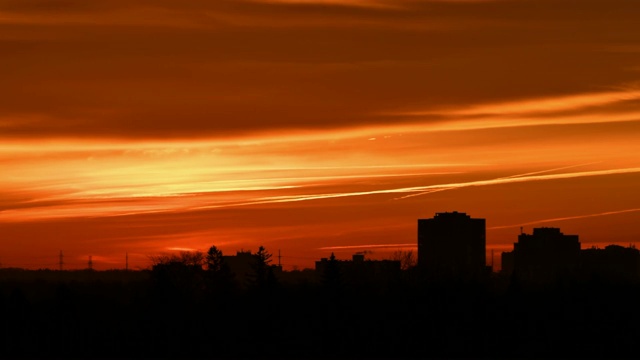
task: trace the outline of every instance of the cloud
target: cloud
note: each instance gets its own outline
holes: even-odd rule
[[[15,242],[0,244],[19,252],[45,234],[70,234],[78,249],[93,237],[119,244],[140,240],[145,249],[154,249],[154,238],[165,247],[191,247],[188,242],[203,244],[220,229],[280,226],[263,238],[282,245],[315,248],[340,244],[408,243],[415,233],[411,229],[401,237],[391,237],[389,227],[425,210],[456,205],[482,211],[475,201],[490,193],[512,207],[513,189],[550,188],[559,207],[576,191],[576,207],[595,214],[605,210],[635,208],[633,190],[622,196],[616,192],[630,187],[638,172],[640,109],[637,66],[640,56],[632,45],[640,43],[637,27],[640,8],[629,0],[582,1],[578,12],[573,0],[499,1],[341,1],[277,2],[227,0],[178,2],[169,0],[21,1],[0,0],[0,66],[3,70],[0,91],[0,225]],[[387,217],[397,222],[368,233],[340,235],[333,225],[353,216],[360,227]],[[309,217],[318,222],[313,239],[290,233],[309,235],[302,228],[287,228],[292,218],[307,226]],[[263,234],[228,231],[224,234],[242,241],[261,239]],[[504,224],[525,222],[520,214],[500,215]],[[586,186],[557,193],[552,188],[568,183]],[[539,209],[548,205],[531,196],[532,207]],[[322,242],[334,236],[345,236],[339,241]],[[535,218],[549,218],[539,211]]]
[[[453,109],[441,114],[451,117],[472,117],[504,115],[513,116],[530,116],[550,114],[575,110],[587,109],[602,106],[616,104],[621,102],[636,101],[640,100],[640,90],[634,89],[624,89],[626,90],[611,91],[595,93],[575,94],[551,97],[518,100],[509,102],[484,104],[460,110]],[[434,114],[428,111],[425,112],[416,111],[404,113],[404,115],[415,116],[422,116]]]
[[[600,50],[612,45],[639,43],[634,26],[638,10],[621,1],[609,3],[585,0],[578,15],[571,1],[537,2],[505,1],[478,2],[420,1],[333,1],[329,4],[282,4],[234,1],[194,1],[187,3],[160,1],[25,2],[1,1],[0,66],[5,69],[0,97],[1,139],[78,138],[124,138],[137,139],[216,138],[269,132],[306,130],[313,131],[416,122],[416,118],[376,116],[394,109],[432,113],[442,109],[466,108],[474,114],[449,112],[445,115],[468,117],[486,111],[502,111],[494,106],[545,99],[571,100],[570,96],[597,95],[600,90],[639,80],[636,72],[626,70],[638,64],[638,52],[612,53]],[[419,120],[424,125],[441,123],[437,116]],[[575,118],[567,121],[577,123],[596,120]],[[370,6],[395,4],[403,9]],[[532,123],[538,119],[525,119],[521,122]]]
[[[415,120],[410,126],[425,131],[453,131],[507,127],[523,127],[568,124],[578,125],[583,124],[640,121],[640,92],[634,88],[621,90],[595,93],[575,94],[542,98],[524,99],[507,102],[482,104],[460,109],[413,111],[402,112],[393,114],[381,114],[388,116],[393,115],[427,120],[421,123]]]
[[[449,183],[376,190],[313,194],[300,194],[267,196],[234,194],[230,192],[223,196],[217,196],[213,193],[202,192],[196,196],[167,198],[160,196],[150,196],[140,199],[130,196],[126,198],[114,198],[107,200],[98,199],[81,201],[69,200],[61,202],[57,205],[49,203],[42,207],[32,207],[3,211],[3,221],[30,221],[38,219],[50,219],[70,217],[90,217],[123,216],[137,214],[164,213],[170,213],[212,209],[220,209],[306,201],[374,195],[408,193],[414,195],[426,195],[436,192],[469,187],[487,186],[536,181],[544,181],[585,177],[640,173],[640,168],[628,168],[540,175],[545,172],[536,172],[532,175],[522,175],[456,183]],[[281,193],[286,188],[274,188],[270,189],[260,189]],[[294,192],[299,186],[286,187]],[[86,193],[74,196],[87,197]],[[411,196],[406,196],[397,199],[407,198]]]
[[[640,212],[640,208],[635,208],[629,209],[602,212],[593,214],[570,216],[539,220],[522,223],[521,224],[511,225],[493,226],[486,229],[489,230],[502,229],[509,228],[514,228],[531,225],[535,225],[547,223],[553,223],[563,221],[581,219],[596,217],[615,215],[636,212]]]
[[[620,174],[636,173],[640,172],[640,168],[630,168],[626,169],[617,169],[593,171],[578,172],[547,175],[537,175],[499,178],[487,180],[472,181],[468,182],[431,185],[402,188],[389,189],[344,193],[323,194],[309,195],[296,195],[272,197],[257,200],[260,202],[289,202],[315,200],[333,198],[382,194],[405,193],[418,193],[418,195],[426,195],[433,192],[468,187],[495,185],[534,181],[552,180],[572,178],[592,176],[598,176]]]

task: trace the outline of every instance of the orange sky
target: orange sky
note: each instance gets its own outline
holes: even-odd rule
[[[91,254],[95,269],[122,268],[128,252],[131,268],[146,268],[149,255],[183,249],[204,250],[215,244],[229,255],[263,245],[274,254],[280,250],[285,269],[312,267],[314,261],[333,252],[345,260],[357,251],[368,251],[370,258],[387,258],[392,251],[415,249],[418,219],[454,209],[487,220],[487,249],[495,251],[496,266],[501,251],[510,250],[520,231],[542,226],[559,227],[565,234],[578,234],[583,247],[640,242],[640,3],[635,0],[370,0],[191,1],[143,0],[44,1],[0,0],[0,266],[56,269],[59,251],[63,249],[67,268],[84,268]]]

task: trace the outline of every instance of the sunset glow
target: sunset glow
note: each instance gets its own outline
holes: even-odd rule
[[[84,268],[90,254],[97,269],[123,268],[126,254],[132,267],[147,268],[150,255],[171,251],[202,250],[216,244],[226,255],[264,245],[272,254],[281,251],[284,269],[312,267],[315,261],[332,253],[344,259],[361,250],[370,258],[390,258],[392,251],[415,248],[417,220],[445,211],[459,211],[487,220],[487,262],[491,251],[509,250],[522,228],[551,226],[579,236],[583,247],[612,244],[628,245],[640,242],[640,65],[640,6],[628,1],[583,1],[578,17],[570,0],[434,1],[158,1],[31,2],[0,0],[0,171],[0,263],[2,267],[55,268],[59,251],[64,251],[68,268]]]

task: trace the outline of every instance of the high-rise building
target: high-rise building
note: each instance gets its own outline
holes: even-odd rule
[[[468,279],[478,278],[485,274],[486,268],[486,220],[481,218],[472,218],[465,213],[455,211],[437,213],[431,219],[418,219],[418,267],[430,277],[443,278],[451,277]]]

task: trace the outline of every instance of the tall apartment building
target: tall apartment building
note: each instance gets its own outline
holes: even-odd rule
[[[465,213],[455,211],[436,213],[433,218],[425,219],[418,219],[418,267],[426,274],[431,277],[442,278],[450,278],[448,277],[467,279],[480,278],[486,271],[486,220],[481,218],[472,218]]]

